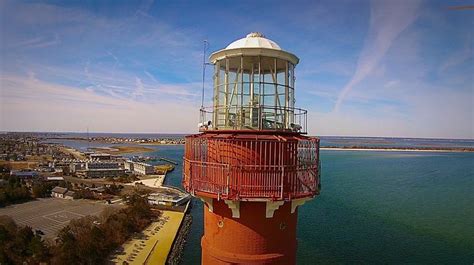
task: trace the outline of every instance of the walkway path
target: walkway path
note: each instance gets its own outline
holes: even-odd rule
[[[154,222],[141,233],[125,243],[123,246],[123,251],[112,257],[111,261],[117,264],[122,264],[125,260],[130,264],[165,264],[169,253],[172,247],[174,239],[177,234],[182,221],[184,217],[184,213],[171,211],[163,211],[159,221]]]

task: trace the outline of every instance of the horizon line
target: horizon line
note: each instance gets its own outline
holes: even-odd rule
[[[60,133],[64,134],[71,133],[82,133],[89,134],[93,133],[98,134],[160,134],[181,135],[187,135],[201,133],[199,132],[191,132],[187,133],[179,132],[114,132],[92,131],[33,131],[12,131],[0,130],[0,133]],[[318,137],[340,137],[363,138],[385,138],[408,139],[419,139],[442,140],[461,140],[474,141],[474,138],[456,138],[434,137],[417,137],[395,136],[375,136],[341,135],[311,135],[307,134],[307,136]]]

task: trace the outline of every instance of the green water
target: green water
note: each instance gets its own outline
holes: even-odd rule
[[[321,196],[301,207],[299,213],[298,236],[298,264],[348,264],[387,263],[391,264],[408,263],[439,264],[474,264],[474,153],[383,152],[367,151],[331,151],[323,150],[321,154],[323,169],[322,177],[323,187]],[[192,212],[194,219],[184,254],[184,264],[197,264],[200,260],[200,238],[202,234],[202,208],[200,202],[196,202]],[[180,176],[170,174],[169,184],[179,184]]]
[[[323,191],[321,196],[301,208],[299,215],[298,237],[299,243],[298,264],[331,263],[393,263],[470,264],[474,263],[474,153],[375,152],[367,151],[322,151],[323,171]]]

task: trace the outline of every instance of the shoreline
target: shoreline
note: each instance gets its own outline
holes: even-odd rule
[[[320,150],[353,151],[375,151],[398,152],[446,152],[450,153],[467,152],[474,152],[474,147],[455,147],[451,148],[447,147],[407,147],[382,147],[348,146],[344,147],[328,146],[324,147],[320,146]],[[150,152],[154,150],[151,146],[175,146],[184,145],[184,143],[178,142],[146,142],[142,143],[130,142],[111,142],[96,140],[92,140],[91,142],[110,144],[110,147],[100,147],[90,148],[90,149],[101,152],[108,152],[115,155],[120,154],[141,153]],[[76,140],[88,140],[81,138],[74,138]],[[68,138],[72,140],[72,138]]]
[[[190,209],[192,206],[192,198],[187,203],[186,207],[184,211],[184,216],[182,220],[177,233],[174,240],[166,261],[166,264],[180,264],[182,260],[183,256],[184,249],[187,242],[187,238],[191,229],[193,218]]]
[[[320,147],[320,150],[325,150],[346,151],[375,151],[396,152],[442,152],[459,153],[470,152],[474,152],[474,150],[451,149],[425,149],[409,148],[403,149],[405,148],[360,148],[362,147],[355,148],[333,147]]]
[[[130,154],[137,153],[145,153],[154,151],[154,149],[146,147],[140,146],[113,146],[109,147],[93,147],[88,149],[101,153],[108,153],[114,155]]]

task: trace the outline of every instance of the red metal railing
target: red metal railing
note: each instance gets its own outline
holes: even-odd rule
[[[319,139],[299,136],[266,138],[250,137],[246,139],[241,138],[209,137],[200,135],[186,137],[186,148],[184,160],[184,175],[183,184],[187,191],[193,193],[199,192],[206,193],[211,196],[226,199],[255,199],[288,200],[304,197],[311,197],[319,193]]]
[[[201,127],[199,131],[216,130],[266,130],[281,131],[298,132],[302,134],[307,134],[307,110],[291,107],[284,107],[259,105],[257,106],[225,106],[203,107],[200,111],[200,120],[201,124],[208,124],[208,121],[213,121],[209,126]]]

